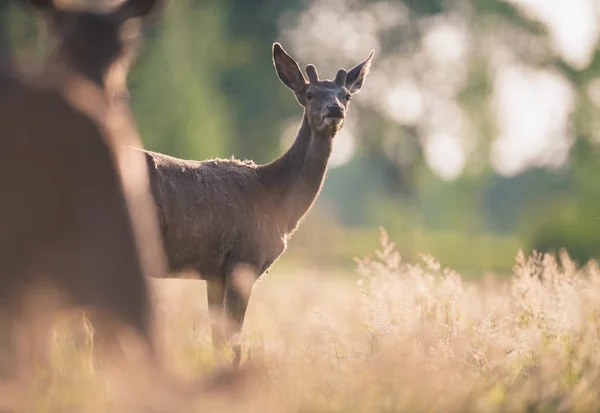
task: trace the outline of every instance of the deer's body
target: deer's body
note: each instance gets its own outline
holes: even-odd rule
[[[59,93],[51,89],[38,88],[15,76],[2,76],[0,82],[0,121],[3,137],[0,141],[0,193],[5,194],[0,205],[0,218],[2,222],[0,234],[0,253],[2,292],[10,297],[19,297],[14,292],[27,286],[43,271],[64,289],[69,291],[70,298],[83,304],[93,301],[95,294],[107,303],[119,300],[113,296],[111,284],[123,277],[124,289],[132,293],[131,314],[126,316],[142,330],[146,331],[146,293],[132,227],[128,221],[129,215],[114,151],[115,143],[106,133],[104,126],[74,106]],[[118,249],[106,238],[111,231],[121,236]],[[113,258],[109,261],[100,258],[100,250],[92,251],[92,243]],[[77,273],[84,268],[99,275],[94,277],[82,277]],[[93,102],[98,113],[102,113],[102,100]],[[118,310],[125,316],[127,308]]]
[[[199,162],[179,159],[155,152],[145,151],[148,163],[153,198],[158,209],[162,236],[171,271],[178,271],[190,266],[199,271],[201,279],[221,278],[231,261],[242,261],[256,269],[260,277],[284,251],[288,240],[316,198],[324,180],[327,162],[331,152],[331,145],[325,141],[321,144],[311,142],[311,134],[302,132],[288,153],[270,164],[257,165],[249,161],[228,160],[218,159]]]
[[[145,151],[150,177],[152,195],[158,211],[163,243],[168,259],[170,270],[174,272],[190,267],[197,270],[201,278],[208,281],[208,299],[213,325],[213,344],[219,346],[241,330],[254,280],[262,275],[285,250],[288,240],[319,194],[324,180],[335,134],[342,127],[350,91],[345,88],[346,72],[337,81],[319,81],[315,69],[309,84],[304,78],[297,65],[279,46],[274,45],[274,60],[280,79],[295,92],[298,99],[305,109],[302,123],[294,143],[283,156],[266,165],[257,165],[250,161],[226,160],[192,161],[179,159],[153,152]],[[351,71],[349,89],[359,90],[368,71],[371,57]],[[251,271],[253,277],[249,286],[239,287],[236,272],[241,267]],[[224,309],[230,325],[224,333],[216,323]],[[241,355],[239,345],[234,345],[235,363],[239,363]],[[304,93],[315,96],[312,104],[306,100]]]
[[[201,162],[178,159],[154,152],[146,151],[153,197],[158,210],[161,230],[170,268],[174,272],[192,266],[199,271],[201,278],[210,280],[223,273],[229,259],[236,255],[246,257],[261,269],[266,262],[275,260],[285,247],[285,230],[273,215],[273,201],[254,163],[231,160],[215,160]]]
[[[149,290],[144,276],[146,269],[154,266],[160,271],[159,259],[143,262],[140,251],[144,244],[137,236],[130,213],[130,204],[123,184],[124,178],[117,162],[116,143],[104,124],[75,106],[54,88],[39,88],[15,76],[1,76],[0,84],[0,191],[3,195],[0,205],[0,300],[2,304],[2,336],[11,337],[16,319],[26,316],[28,296],[41,285],[49,285],[60,294],[60,306],[36,309],[43,312],[76,306],[88,307],[97,311],[100,317],[113,319],[132,329],[146,341],[152,351]],[[4,347],[5,357],[0,370],[9,378],[17,373],[13,349]],[[107,109],[99,91],[96,96],[86,95],[87,105],[101,118]]]

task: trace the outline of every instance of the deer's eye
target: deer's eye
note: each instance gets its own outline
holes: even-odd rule
[[[305,94],[305,96],[307,100],[308,101],[312,100],[314,98],[314,94],[310,92],[309,92]]]
[[[347,100],[349,101],[352,97],[352,95],[348,93],[348,94],[345,95],[346,100]]]

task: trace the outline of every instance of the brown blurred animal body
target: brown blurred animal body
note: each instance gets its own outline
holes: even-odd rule
[[[213,344],[218,347],[241,330],[254,281],[265,272],[284,251],[288,240],[312,205],[321,190],[333,144],[333,138],[343,125],[351,96],[360,90],[368,73],[372,56],[348,72],[340,70],[334,81],[320,80],[313,65],[307,66],[308,82],[297,64],[279,45],[274,44],[273,59],[279,79],[291,89],[304,109],[303,121],[294,143],[283,156],[266,165],[257,165],[250,161],[226,160],[216,159],[202,162],[179,159],[153,152],[145,151],[149,169],[152,194],[158,210],[163,243],[166,250],[170,269],[174,272],[190,267],[194,267],[207,282],[209,308],[213,325]],[[234,365],[239,364],[242,349],[237,343],[234,347]],[[226,317],[226,329],[219,325],[219,318]],[[244,270],[250,273],[250,280],[242,279]]]
[[[1,76],[0,85],[0,114],[2,133],[0,144],[0,193],[4,194],[0,207],[1,228],[0,233],[0,276],[2,301],[17,309],[17,301],[37,279],[45,278],[77,304],[94,304],[109,309],[146,334],[148,326],[148,301],[142,266],[114,149],[116,143],[107,134],[103,125],[75,107],[59,93],[49,89],[41,89],[14,77]],[[103,113],[102,100],[87,94],[98,113]]]
[[[139,142],[133,123],[112,106],[103,83],[123,50],[120,30],[125,21],[148,13],[156,0],[129,0],[111,14],[97,14],[85,11],[63,11],[55,8],[51,0],[31,0],[31,4],[46,10],[61,31],[57,57],[44,77],[34,80],[6,71],[0,74],[0,256],[0,324],[3,350],[0,359],[0,379],[13,379],[19,372],[16,344],[12,339],[18,320],[48,316],[48,312],[64,308],[83,307],[94,310],[103,336],[111,347],[118,347],[117,337],[106,329],[117,326],[130,328],[143,342],[150,357],[154,357],[154,343],[151,330],[151,305],[146,276],[161,277],[166,269],[161,251],[156,224],[156,213],[151,202],[144,160],[119,149],[121,143]],[[43,304],[37,299],[50,291],[57,294]]]

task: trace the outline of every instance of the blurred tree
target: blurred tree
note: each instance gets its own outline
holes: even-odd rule
[[[232,121],[236,128],[236,155],[263,163],[271,160],[281,154],[280,138],[285,121],[290,118],[301,119],[301,109],[288,89],[281,85],[274,70],[271,53],[272,42],[278,41],[278,20],[280,15],[299,6],[299,0],[228,0],[224,2],[228,9],[227,28],[230,42],[225,46],[227,63],[222,73],[222,89],[228,98],[235,116]]]
[[[158,30],[152,32],[130,77],[130,85],[132,92],[132,104],[146,148],[176,156],[199,159],[225,155],[231,151],[233,130],[230,126],[231,117],[235,115],[228,101],[220,92],[220,73],[226,61],[226,35],[223,28],[224,12],[223,5],[217,1],[196,2],[192,0],[179,0],[170,4],[161,20]]]
[[[0,6],[0,53],[4,53],[6,58],[8,54],[25,64],[21,66],[25,69],[34,71],[44,56],[46,36],[39,32],[43,25],[39,14],[31,14],[17,2],[1,1]]]
[[[10,54],[11,46],[8,38],[8,34],[5,28],[8,26],[8,11],[11,4],[5,1],[0,3],[0,64],[8,59]]]

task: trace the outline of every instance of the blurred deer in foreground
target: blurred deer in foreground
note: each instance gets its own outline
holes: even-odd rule
[[[284,155],[266,165],[257,165],[250,161],[226,160],[217,159],[201,162],[178,159],[154,152],[145,151],[150,172],[151,189],[159,214],[163,243],[166,250],[170,269],[176,271],[192,266],[207,283],[208,300],[211,319],[214,345],[220,347],[241,331],[253,285],[256,279],[261,276],[286,249],[287,242],[319,194],[323,183],[335,135],[343,127],[351,97],[361,89],[369,72],[373,51],[365,61],[348,71],[340,69],[333,81],[319,79],[316,68],[312,65],[306,66],[307,80],[294,60],[276,43],[273,47],[273,60],[279,78],[293,93],[304,110],[302,123],[294,143]],[[234,346],[234,365],[240,364],[241,348],[237,342]]]
[[[123,52],[122,26],[128,20],[148,14],[157,0],[129,0],[110,13],[93,13],[81,10],[60,10],[49,0],[29,0],[32,4],[46,11],[59,29],[60,36],[56,64],[42,79],[27,79],[14,73],[0,72],[0,244],[0,382],[11,385],[19,379],[22,348],[14,337],[27,339],[20,344],[31,346],[35,332],[17,334],[21,325],[32,328],[39,317],[64,308],[82,307],[93,310],[99,335],[104,338],[105,350],[124,356],[119,347],[120,332],[131,330],[141,346],[145,361],[157,367],[152,329],[151,304],[146,276],[162,278],[166,270],[156,228],[156,213],[151,202],[144,160],[119,149],[119,144],[140,142],[133,122],[112,107],[106,87],[111,65]],[[2,387],[0,391],[0,409],[17,408],[29,399]]]
[[[135,123],[128,104],[123,104],[123,97],[128,103],[127,75],[135,59],[141,40],[141,25],[138,17],[148,18],[149,14],[162,6],[163,0],[127,0],[113,10],[101,12],[84,9],[58,9],[51,0],[29,0],[48,20],[58,39],[58,45],[45,63],[42,77],[62,89],[69,98],[76,100],[78,105],[85,107],[87,100],[80,98],[82,85],[92,86],[104,92],[106,108],[104,115],[110,124],[121,130],[113,137],[120,144],[142,147],[142,143],[135,129]],[[149,259],[155,256],[164,257],[160,244],[155,235],[159,229],[148,189],[145,159],[120,148],[115,148],[118,164],[124,175],[124,183],[128,201],[137,212],[131,215],[136,229],[145,240],[145,247],[140,253],[148,255]],[[148,268],[148,275],[160,277],[163,271],[158,268]]]
[[[102,92],[104,109],[102,115],[106,123],[116,130],[112,137],[115,143],[142,147],[128,103],[128,98],[127,75],[134,62],[142,39],[140,17],[148,19],[150,14],[155,14],[165,0],[127,0],[112,10],[98,11],[82,8],[60,9],[50,0],[28,0],[46,19],[59,42],[44,63],[42,76],[46,82],[50,82],[83,109],[88,102],[83,91],[93,87],[97,93]],[[131,218],[138,238],[144,240],[144,247],[139,250],[143,263],[157,259],[164,260],[164,255],[157,236],[158,228],[155,209],[151,201],[145,161],[143,157],[122,149],[119,145],[112,148],[119,168],[129,207],[133,212]],[[152,265],[145,269],[147,276],[161,278],[164,274],[164,267]]]

